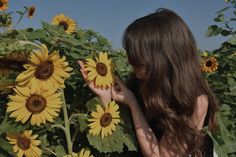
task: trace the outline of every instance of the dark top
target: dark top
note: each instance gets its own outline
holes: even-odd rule
[[[136,98],[139,103],[139,104],[143,111],[145,111],[144,104],[141,96],[139,93],[139,83],[138,79],[135,78],[135,76],[128,81],[127,87],[135,94]],[[203,157],[213,157],[213,141],[209,135],[207,133],[203,138],[203,144],[201,148],[202,156]],[[165,131],[157,127],[158,122],[155,120],[151,120],[148,122],[155,135],[158,140],[160,140],[164,132]],[[210,114],[209,107],[207,113],[207,114],[205,118],[204,125],[205,126],[207,126],[209,121]],[[139,151],[138,153],[140,153],[135,157],[142,157],[142,155]]]

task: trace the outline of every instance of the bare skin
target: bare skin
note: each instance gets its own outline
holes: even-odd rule
[[[83,63],[79,61],[81,69],[80,69],[85,80],[90,88],[99,98],[103,104],[107,104],[112,99],[126,105],[130,108],[136,133],[137,138],[142,152],[145,157],[181,157],[184,155],[179,153],[180,152],[177,146],[179,145],[175,140],[171,140],[173,141],[171,146],[167,144],[168,139],[173,139],[175,138],[170,136],[166,131],[160,141],[157,140],[144,115],[139,105],[137,100],[134,95],[124,84],[121,80],[117,79],[117,85],[120,89],[118,91],[115,85],[111,88],[105,89],[99,89],[95,88],[92,82],[90,82],[86,79],[87,75],[86,71],[84,69]],[[208,101],[206,96],[202,95],[197,98],[197,103],[195,111],[192,116],[191,119],[194,125],[198,130],[202,129],[208,106]]]

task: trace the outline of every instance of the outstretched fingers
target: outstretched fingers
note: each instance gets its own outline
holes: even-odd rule
[[[88,74],[84,67],[84,63],[82,61],[78,60],[78,64],[80,65],[80,71],[84,79],[89,86],[91,86],[91,80],[90,82],[87,78],[87,74]]]

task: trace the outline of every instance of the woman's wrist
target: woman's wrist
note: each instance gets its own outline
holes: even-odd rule
[[[129,102],[127,102],[127,104],[130,108],[131,110],[137,107],[138,106],[138,102],[136,98],[132,92],[129,97]]]
[[[105,106],[106,105],[110,102],[111,102],[111,97],[98,96],[98,97],[102,104],[103,105]]]

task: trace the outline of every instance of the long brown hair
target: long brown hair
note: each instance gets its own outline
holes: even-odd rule
[[[156,12],[138,19],[129,25],[125,31],[123,37],[123,45],[127,53],[128,59],[130,64],[137,69],[144,69],[145,73],[145,79],[141,81],[140,91],[145,107],[148,118],[153,118],[158,117],[159,121],[159,127],[169,131],[173,135],[174,135],[179,143],[187,145],[187,153],[196,154],[194,153],[198,148],[198,142],[195,141],[199,135],[199,131],[191,126],[190,125],[190,118],[196,108],[197,97],[203,94],[207,96],[209,104],[208,108],[209,114],[209,122],[208,127],[211,129],[215,128],[215,113],[217,109],[217,102],[208,85],[203,76],[200,66],[200,58],[198,54],[195,40],[190,30],[182,18],[172,11],[167,9],[159,9]]]

